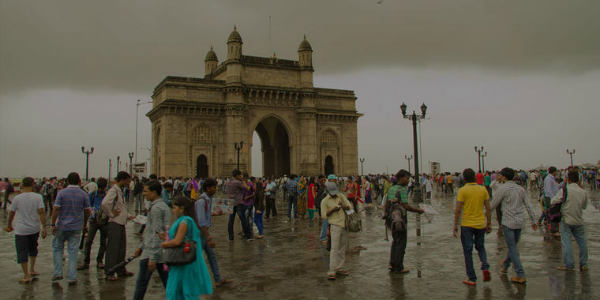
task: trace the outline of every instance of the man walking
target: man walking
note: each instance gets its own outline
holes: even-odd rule
[[[579,247],[579,267],[581,272],[588,271],[588,251],[583,218],[583,211],[587,206],[588,198],[586,192],[578,185],[579,179],[579,172],[575,169],[568,171],[568,184],[562,189],[558,191],[557,195],[550,201],[552,205],[562,203],[561,210],[561,220],[560,225],[562,248],[562,253],[564,265],[557,268],[560,270],[570,271],[574,270],[574,265],[572,244],[572,240],[571,236],[573,236]]]
[[[501,204],[502,212],[502,228],[508,250],[507,256],[502,265],[501,272],[506,273],[512,262],[512,264],[517,276],[510,278],[512,282],[523,284],[526,282],[525,273],[521,263],[517,245],[519,241],[522,229],[525,222],[524,215],[525,210],[529,216],[533,230],[537,230],[537,227],[532,210],[527,198],[527,194],[525,189],[513,181],[516,172],[510,168],[503,168],[498,176],[497,180],[503,182],[493,194],[492,210]]]
[[[131,178],[129,174],[124,171],[120,171],[117,175],[115,184],[111,187],[102,201],[101,208],[105,214],[109,217],[108,222],[106,225],[107,239],[106,261],[105,268],[106,279],[112,281],[117,279],[111,271],[112,267],[125,260],[126,248],[126,235],[125,226],[128,218],[132,220],[136,216],[130,216],[127,211],[127,207],[124,201],[123,192],[123,188],[129,185]],[[127,271],[124,266],[115,270],[119,277],[126,276],[131,276],[134,274]]]
[[[160,196],[162,192],[161,184],[157,180],[152,180],[145,183],[143,193],[144,197],[151,202],[148,213],[145,232],[144,230],[143,244],[135,251],[134,256],[141,256],[139,266],[139,272],[137,280],[133,300],[143,300],[150,280],[153,272],[157,270],[163,285],[166,289],[168,273],[164,267],[164,261],[162,257],[162,250],[160,245],[163,241],[159,234],[165,234],[166,228],[170,223],[171,217],[171,212],[164,200]]]
[[[266,191],[265,195],[266,197],[266,208],[265,219],[269,219],[271,212],[273,217],[277,216],[277,211],[275,202],[276,190],[277,186],[275,182],[272,178],[269,178],[265,189]]]
[[[23,283],[27,283],[32,281],[32,277],[39,275],[35,270],[35,264],[38,251],[38,240],[40,233],[40,226],[43,239],[47,236],[46,225],[46,217],[44,209],[44,204],[41,195],[32,192],[34,179],[30,177],[25,177],[22,182],[22,193],[16,196],[13,200],[9,208],[8,224],[5,229],[7,233],[14,230],[15,234],[15,241],[17,256],[17,263],[21,264],[24,277],[18,282]],[[12,224],[16,216],[16,220],[14,228]]]
[[[330,227],[331,240],[330,263],[328,274],[328,280],[335,280],[337,275],[345,276],[349,275],[349,272],[343,269],[345,259],[346,251],[348,244],[347,237],[348,235],[345,224],[345,210],[348,210],[352,208],[351,204],[344,195],[340,193],[335,182],[327,182],[326,186],[328,194],[322,201],[321,206],[321,217],[327,220]]]
[[[491,280],[485,246],[485,234],[491,232],[491,213],[488,193],[484,186],[476,184],[475,172],[469,168],[463,171],[463,176],[466,183],[458,192],[455,211],[453,235],[457,238],[458,226],[458,222],[462,214],[461,231],[461,240],[465,262],[466,271],[468,278],[463,281],[463,283],[472,286],[476,285],[477,276],[474,270],[472,254],[474,245],[478,253],[483,273],[483,280],[487,281]]]
[[[54,234],[53,245],[54,274],[51,280],[55,281],[62,280],[63,276],[63,263],[64,243],[67,242],[68,261],[67,274],[67,280],[70,285],[77,283],[77,268],[78,244],[82,230],[87,232],[87,223],[90,212],[90,208],[88,195],[80,188],[80,178],[77,172],[71,172],[67,178],[68,186],[60,191],[57,196],[54,204],[52,216],[52,234]]]
[[[233,212],[229,216],[228,224],[228,228],[229,240],[234,240],[233,227],[235,219],[235,215],[237,214],[240,220],[246,240],[252,240],[252,233],[247,220],[246,215],[246,208],[243,203],[244,200],[243,193],[249,191],[249,187],[243,179],[241,171],[235,169],[233,172],[233,177],[227,184],[227,195],[229,199],[233,199],[234,203]]]
[[[89,194],[89,201],[91,206],[92,212],[89,219],[88,226],[87,237],[85,243],[83,263],[76,269],[81,270],[88,269],[90,263],[91,249],[95,236],[98,231],[100,232],[100,244],[96,260],[97,264],[97,268],[101,269],[104,268],[103,260],[106,249],[106,239],[107,241],[105,226],[99,218],[101,214],[98,213],[103,199],[106,193],[106,188],[108,183],[106,179],[101,177],[97,182],[98,187],[96,191]]]
[[[291,220],[292,216],[292,206],[293,208],[293,218],[297,220],[297,213],[298,191],[298,184],[296,180],[297,176],[292,174],[289,179],[285,184],[285,189],[287,193],[288,201],[288,219]]]
[[[211,178],[207,178],[204,182],[203,188],[204,192],[195,203],[195,210],[197,223],[205,238],[202,241],[202,247],[208,259],[216,286],[218,287],[224,284],[231,283],[231,280],[222,278],[220,274],[216,254],[214,250],[215,245],[214,241],[210,235],[209,231],[211,224],[213,197],[216,193],[217,189],[217,182]]]

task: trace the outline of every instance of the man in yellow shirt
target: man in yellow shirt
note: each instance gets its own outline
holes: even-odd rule
[[[326,188],[328,195],[321,201],[321,210],[322,218],[327,220],[330,227],[331,242],[330,259],[330,265],[328,275],[328,280],[335,280],[337,275],[345,276],[349,274],[349,272],[342,269],[345,261],[346,248],[348,243],[347,238],[347,231],[345,227],[346,210],[350,210],[352,205],[343,194],[339,192],[336,182],[328,181],[326,184]]]
[[[466,183],[463,187],[458,190],[455,213],[453,236],[457,237],[459,219],[462,214],[461,231],[461,240],[465,260],[467,279],[462,282],[468,285],[475,285],[477,278],[473,266],[473,262],[472,253],[474,244],[480,258],[484,281],[491,280],[484,243],[485,233],[491,232],[491,215],[489,199],[489,195],[484,186],[476,184],[475,172],[469,168],[463,171],[463,177]]]

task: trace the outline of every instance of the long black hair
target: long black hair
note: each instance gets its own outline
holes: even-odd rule
[[[175,197],[172,203],[172,205],[177,205],[175,206],[183,207],[185,216],[188,216],[196,220],[195,207],[194,203],[191,199],[184,196],[177,196],[179,197]]]

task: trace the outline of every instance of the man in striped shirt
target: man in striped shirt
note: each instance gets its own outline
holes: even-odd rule
[[[506,273],[512,263],[517,276],[511,278],[512,282],[524,284],[526,282],[525,273],[521,263],[517,245],[520,238],[521,231],[525,222],[525,211],[527,211],[533,230],[537,230],[537,225],[535,221],[531,206],[528,201],[525,189],[513,181],[515,174],[514,170],[510,168],[505,168],[501,170],[497,180],[504,183],[493,193],[492,210],[501,204],[502,214],[502,228],[508,249],[507,257],[504,261],[500,272]]]

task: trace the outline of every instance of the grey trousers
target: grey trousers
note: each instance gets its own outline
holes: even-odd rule
[[[110,269],[114,266],[125,260],[126,248],[126,239],[125,226],[112,222],[108,222],[105,229],[107,237],[107,241],[105,257],[105,271],[106,275],[114,275],[109,273]],[[117,268],[116,273],[120,275],[125,273],[125,267],[122,267],[118,269]]]

